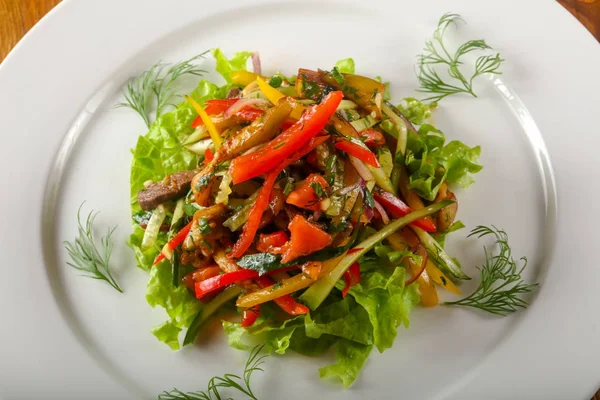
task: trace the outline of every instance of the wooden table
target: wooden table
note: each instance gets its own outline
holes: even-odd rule
[[[59,0],[0,0],[0,62],[5,58],[8,53],[27,32],[47,13],[61,1]],[[600,0],[557,0],[570,12],[600,41]],[[599,390],[592,400],[600,400],[600,390]]]

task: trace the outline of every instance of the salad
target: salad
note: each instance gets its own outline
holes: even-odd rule
[[[133,152],[130,184],[133,231],[127,243],[135,253],[138,266],[149,272],[146,298],[151,307],[164,307],[169,318],[151,332],[174,351],[195,342],[210,322],[220,318],[231,347],[251,351],[242,379],[232,374],[210,379],[207,392],[163,392],[161,399],[220,397],[219,388],[233,388],[256,400],[249,384],[250,376],[264,362],[260,351],[281,354],[291,351],[310,356],[335,350],[336,362],[319,370],[321,378],[338,377],[346,388],[354,382],[374,347],[381,353],[392,346],[401,324],[408,329],[410,311],[419,304],[431,308],[440,304],[438,291],[461,295],[457,283],[470,278],[444,248],[446,235],[465,227],[457,218],[458,202],[453,188],[469,186],[482,167],[478,161],[481,149],[447,137],[431,123],[431,112],[444,97],[458,93],[474,95],[473,79],[484,74],[499,74],[500,54],[479,56],[471,76],[461,70],[467,53],[491,49],[483,40],[471,40],[450,53],[442,38],[448,26],[460,16],[446,13],[419,58],[419,91],[429,96],[422,101],[412,98],[391,100],[388,81],[356,72],[354,59],[344,59],[322,70],[298,69],[294,75],[263,73],[258,53],[238,52],[228,59],[219,48],[212,50],[216,69],[226,83],[220,86],[204,78],[171,112],[164,112],[175,100],[174,82],[182,76],[204,76],[199,64],[206,53],[173,65],[158,63],[128,84],[123,105],[139,112],[150,131],[139,137]],[[486,249],[485,264],[479,267],[480,285],[471,295],[443,304],[468,307],[503,316],[528,306],[522,296],[534,290],[537,284],[526,284],[520,276],[526,264],[519,267],[512,257],[507,234],[496,227],[477,226],[470,236],[493,236],[500,252]],[[99,251],[93,238],[94,211],[80,227],[77,240],[65,244],[75,268],[122,291],[109,270],[112,228],[102,239]],[[438,73],[440,66],[447,66],[447,75]],[[251,58],[252,72],[246,68]]]
[[[187,328],[182,344],[192,344],[211,316],[226,308],[237,308],[240,321],[222,321],[232,347],[246,349],[262,341],[268,350],[282,354],[289,350],[311,355],[336,347],[338,364],[321,369],[321,377],[339,376],[346,386],[353,382],[374,345],[381,352],[391,347],[400,325],[409,326],[409,313],[415,305],[436,306],[440,289],[461,293],[452,281],[469,278],[443,247],[445,235],[463,225],[456,221],[457,201],[448,184],[468,185],[481,166],[477,162],[480,149],[455,141],[447,143],[442,132],[426,122],[431,108],[415,99],[407,99],[399,110],[389,99],[387,84],[378,79],[355,74],[353,59],[340,60],[332,69],[315,71],[300,68],[295,76],[263,75],[258,67],[251,73],[244,68],[251,53],[241,52],[228,59],[218,49],[213,52],[218,70],[228,84],[220,87],[204,79],[176,110],[160,117],[135,146],[131,175],[132,212],[135,223],[129,245],[135,250],[139,266],[150,271],[147,299],[152,306],[164,306],[171,319],[152,331],[158,339],[178,350],[180,332]]]

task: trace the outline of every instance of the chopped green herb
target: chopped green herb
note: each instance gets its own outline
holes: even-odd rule
[[[198,220],[199,229],[200,233],[204,236],[208,235],[212,233],[212,229],[207,219],[208,218],[203,217]]]
[[[365,189],[364,191],[364,195],[365,203],[368,207],[373,208],[374,208],[375,204],[374,203],[374,199],[371,192],[369,190]]]
[[[273,75],[275,76],[272,76],[268,83],[271,86],[275,88],[277,88],[281,86],[283,82],[283,81],[282,77],[278,75]]]
[[[282,142],[273,147],[273,149],[277,149],[280,148],[286,144],[285,140],[284,142]]]
[[[207,248],[212,251],[213,250],[214,250],[213,246],[205,239],[203,239],[202,242],[206,248]]]
[[[284,195],[286,196],[290,194],[294,189],[294,182],[293,178],[288,177],[284,188]]]
[[[271,291],[274,291],[282,287],[283,285],[283,283],[282,282],[278,282],[276,283],[271,287]]]
[[[317,182],[312,182],[308,184],[313,190],[316,196],[319,200],[323,199],[327,197],[327,195],[321,184]]]

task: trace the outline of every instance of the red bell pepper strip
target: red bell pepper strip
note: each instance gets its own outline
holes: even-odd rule
[[[243,316],[241,322],[241,326],[243,327],[247,327],[252,326],[260,315],[260,305],[256,305],[243,311]]]
[[[298,303],[292,296],[288,294],[280,297],[273,300],[278,306],[286,312],[291,315],[300,315],[309,313],[310,309],[302,304]],[[263,275],[259,277],[255,280],[261,288],[269,287],[273,285],[274,281],[268,277]]]
[[[330,137],[324,136],[311,139],[307,146],[301,149],[270,172],[267,177],[260,190],[259,194],[250,211],[247,222],[244,225],[242,233],[228,256],[231,258],[238,258],[242,256],[251,245],[260,224],[264,211],[268,205],[274,183],[279,173],[288,166],[300,159],[313,150],[320,144],[326,141]]]
[[[359,283],[360,281],[360,263],[356,262],[351,265],[349,269],[344,273],[344,279],[346,283],[345,287],[342,291],[343,298],[345,298],[349,291],[351,287]]]
[[[262,110],[251,107],[247,107],[235,113],[235,116],[242,120],[249,122],[251,122],[255,120],[259,117],[264,114],[264,111]]]
[[[236,158],[232,161],[229,170],[235,185],[272,170],[305,145],[309,140],[317,135],[327,124],[343,97],[342,92],[335,91],[328,94],[321,103],[309,111],[304,113],[298,122],[269,142],[266,146],[259,150]]]
[[[200,299],[205,295],[211,292],[242,280],[251,279],[258,277],[258,272],[253,270],[242,269],[216,276],[197,283],[195,285],[195,293],[197,299]]]
[[[184,241],[188,234],[191,229],[193,221],[190,221],[187,225],[176,234],[166,245],[172,251],[180,245]],[[157,264],[165,258],[164,249],[162,250],[154,260],[153,265]]]
[[[206,148],[205,152],[205,156],[204,163],[206,165],[212,161],[214,157],[214,155],[210,148]]]
[[[412,212],[411,208],[398,198],[392,194],[388,192],[376,190],[372,192],[374,198],[395,218],[400,218]],[[436,232],[436,227],[431,219],[422,218],[410,224],[420,228],[428,232]]]
[[[260,234],[259,239],[257,245],[257,251],[262,252],[278,253],[280,249],[279,248],[285,244],[288,240],[288,235],[283,231],[280,231],[269,234]]]
[[[335,144],[334,147],[345,152],[374,167],[379,168],[380,166],[377,158],[373,152],[367,148],[360,145],[351,141],[346,139],[342,139]]]

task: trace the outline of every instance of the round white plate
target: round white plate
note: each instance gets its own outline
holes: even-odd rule
[[[129,150],[146,128],[133,111],[113,108],[127,79],[160,60],[177,61],[218,45],[228,54],[238,50],[259,50],[265,70],[292,73],[299,67],[328,68],[339,58],[354,57],[358,73],[390,79],[395,100],[413,94],[417,84],[414,69],[415,57],[445,11],[460,13],[467,22],[449,35],[455,43],[483,37],[506,59],[502,76],[477,82],[478,99],[459,95],[443,100],[434,120],[449,138],[481,145],[484,168],[471,188],[458,191],[461,218],[470,229],[479,224],[494,224],[507,230],[516,256],[529,256],[527,279],[541,284],[528,310],[507,318],[495,318],[469,310],[449,308],[417,309],[411,316],[411,329],[401,328],[393,348],[382,355],[374,352],[351,390],[318,378],[317,368],[332,360],[288,355],[268,358],[265,373],[255,375],[254,389],[261,400],[318,398],[339,399],[385,398],[430,399],[589,399],[600,382],[599,313],[600,297],[596,242],[598,157],[597,107],[600,102],[600,45],[554,1],[356,1],[242,2],[80,0],[63,2],[36,26],[0,66],[1,166],[3,177],[1,244],[3,265],[0,280],[0,396],[7,399],[155,398],[164,389],[202,390],[212,375],[240,371],[247,354],[228,348],[222,335],[216,334],[197,345],[174,353],[150,334],[149,329],[166,318],[162,310],[152,310],[144,301],[146,274],[135,267],[133,255],[124,242],[129,232]],[[88,209],[100,210],[98,226],[118,225],[112,262],[125,293],[120,295],[105,284],[79,277],[67,265],[62,241],[74,239],[77,207],[84,200]],[[456,233],[450,248],[473,277],[483,258],[482,241],[465,240],[466,232]],[[464,286],[468,293],[477,282]]]

